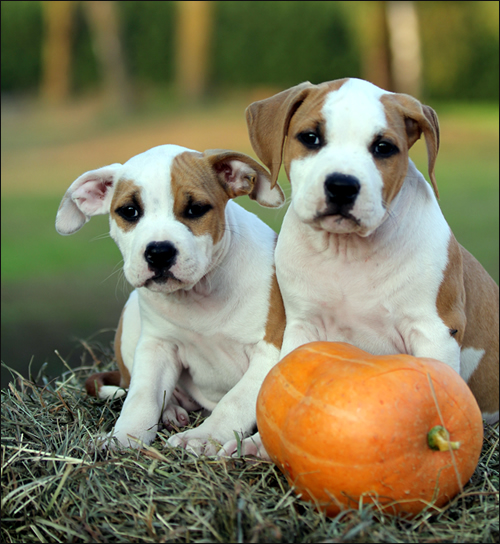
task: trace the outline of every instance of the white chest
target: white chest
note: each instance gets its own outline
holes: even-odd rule
[[[363,238],[355,234],[331,235],[296,222],[292,211],[285,219],[276,250],[276,270],[286,310],[287,330],[294,325],[310,327],[314,337],[323,340],[348,342],[374,354],[410,353],[409,340],[418,325],[436,316],[436,299],[446,263],[446,246],[450,229],[436,231],[431,243],[423,243],[418,234],[411,238],[412,230],[404,231],[402,236],[392,232],[389,224],[385,234],[381,228],[374,236]]]

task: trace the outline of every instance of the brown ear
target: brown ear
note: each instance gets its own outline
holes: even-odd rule
[[[268,207],[279,207],[284,203],[285,197],[278,183],[271,187],[269,172],[256,161],[252,158],[242,153],[228,150],[207,150],[202,154],[209,162],[216,174],[222,186],[230,198],[246,195],[263,206]]]
[[[246,110],[246,117],[250,141],[255,152],[259,158],[271,171],[271,188],[276,184],[282,160],[283,146],[291,118],[299,106],[314,86],[309,82],[305,82],[265,99],[252,103]]]
[[[408,149],[419,139],[423,131],[425,137],[428,157],[428,170],[430,179],[437,198],[439,198],[439,194],[434,170],[440,142],[439,124],[436,112],[429,106],[423,105],[416,99],[408,95],[402,94],[392,95],[402,108],[408,140]]]

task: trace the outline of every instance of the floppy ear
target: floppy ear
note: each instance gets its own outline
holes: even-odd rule
[[[279,207],[284,203],[285,199],[283,192],[278,184],[271,185],[270,176],[266,169],[253,159],[245,154],[234,151],[226,150],[208,150],[202,153],[214,170],[222,186],[230,198],[234,198],[243,195],[249,195],[249,197],[265,207]]]
[[[403,94],[393,94],[392,97],[398,102],[404,119],[409,148],[418,140],[423,132],[425,137],[428,157],[428,172],[436,197],[439,198],[439,195],[434,170],[439,147],[440,139],[439,124],[437,115],[433,109],[429,106],[423,105],[416,99],[411,96]]]
[[[68,189],[63,198],[59,207],[56,218],[56,229],[59,234],[69,235],[79,230],[92,216],[109,213],[111,201],[116,179],[116,173],[122,164],[113,164],[99,169],[87,172],[76,179]]]
[[[282,160],[283,146],[291,118],[301,103],[306,97],[314,86],[309,81],[300,84],[266,99],[252,103],[246,110],[246,117],[249,136],[252,146],[259,159],[271,170],[271,188],[276,184]]]

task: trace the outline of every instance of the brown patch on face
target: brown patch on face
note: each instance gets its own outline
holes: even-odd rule
[[[272,278],[270,297],[270,302],[265,331],[264,341],[272,344],[280,349],[282,345],[284,331],[286,322],[285,311],[280,290],[275,273],[273,273]]]
[[[207,234],[211,235],[215,245],[223,237],[225,228],[224,211],[228,196],[219,183],[215,172],[203,155],[199,153],[189,152],[184,152],[174,157],[171,168],[171,186],[174,199],[174,213],[178,221],[186,225],[195,236],[199,236]]]
[[[463,281],[465,289],[467,325],[463,340],[463,347],[472,347],[476,349],[484,349],[485,353],[476,369],[468,380],[468,384],[478,402],[481,411],[495,414],[499,409],[499,290],[498,286],[481,265],[472,255],[455,241],[461,253],[463,262]]]
[[[380,141],[388,142],[397,147],[399,152],[386,158],[375,158],[375,163],[381,175],[383,182],[382,198],[385,205],[389,204],[399,192],[402,186],[407,173],[409,156],[408,151],[410,146],[408,141],[407,126],[405,122],[405,118],[398,103],[393,99],[393,95],[383,95],[380,99],[385,111],[385,115],[387,120],[387,128],[380,134],[376,135],[376,139]]]
[[[132,180],[120,180],[118,183],[114,193],[110,208],[110,214],[117,224],[119,228],[126,232],[133,230],[144,210],[144,206],[141,196],[141,188],[136,185]],[[137,208],[139,215],[137,220],[127,220],[117,211],[121,209],[126,210],[132,208]]]
[[[318,152],[320,148],[316,149],[311,149],[304,145],[298,138],[301,133],[314,132],[319,136],[320,140],[324,141],[324,134],[326,121],[322,114],[325,98],[328,93],[338,90],[348,79],[343,79],[325,83],[315,86],[309,93],[306,98],[299,106],[291,118],[286,136],[287,139],[284,148],[283,163],[288,177],[290,180],[290,164],[292,160],[301,159]]]
[[[416,99],[408,95],[402,94],[384,94],[380,99],[385,108],[386,116],[389,122],[389,127],[396,128],[397,134],[401,136],[406,144],[405,156],[408,151],[424,132],[428,157],[428,172],[436,197],[439,198],[439,194],[434,172],[435,164],[439,147],[439,125],[436,113],[431,107],[422,104]]]
[[[318,104],[323,102],[324,96],[328,91],[340,88],[347,79],[343,79],[316,85],[306,82],[300,84],[279,93],[269,98],[252,103],[246,110],[246,117],[250,140],[253,148],[258,157],[271,172],[271,188],[276,184],[283,157],[285,140],[295,133],[289,128],[295,115],[303,108],[310,104],[313,111],[318,109]],[[284,163],[289,165],[289,159]],[[294,157],[289,153],[287,157]]]

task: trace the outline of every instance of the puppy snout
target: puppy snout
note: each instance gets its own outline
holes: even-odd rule
[[[178,252],[175,246],[170,242],[164,241],[162,242],[152,242],[147,245],[144,256],[150,268],[157,271],[167,270],[173,266]]]
[[[325,181],[324,188],[327,200],[330,204],[335,204],[340,207],[353,204],[360,190],[360,184],[357,178],[351,175],[347,175],[339,173],[334,173],[329,175],[328,175]]]

